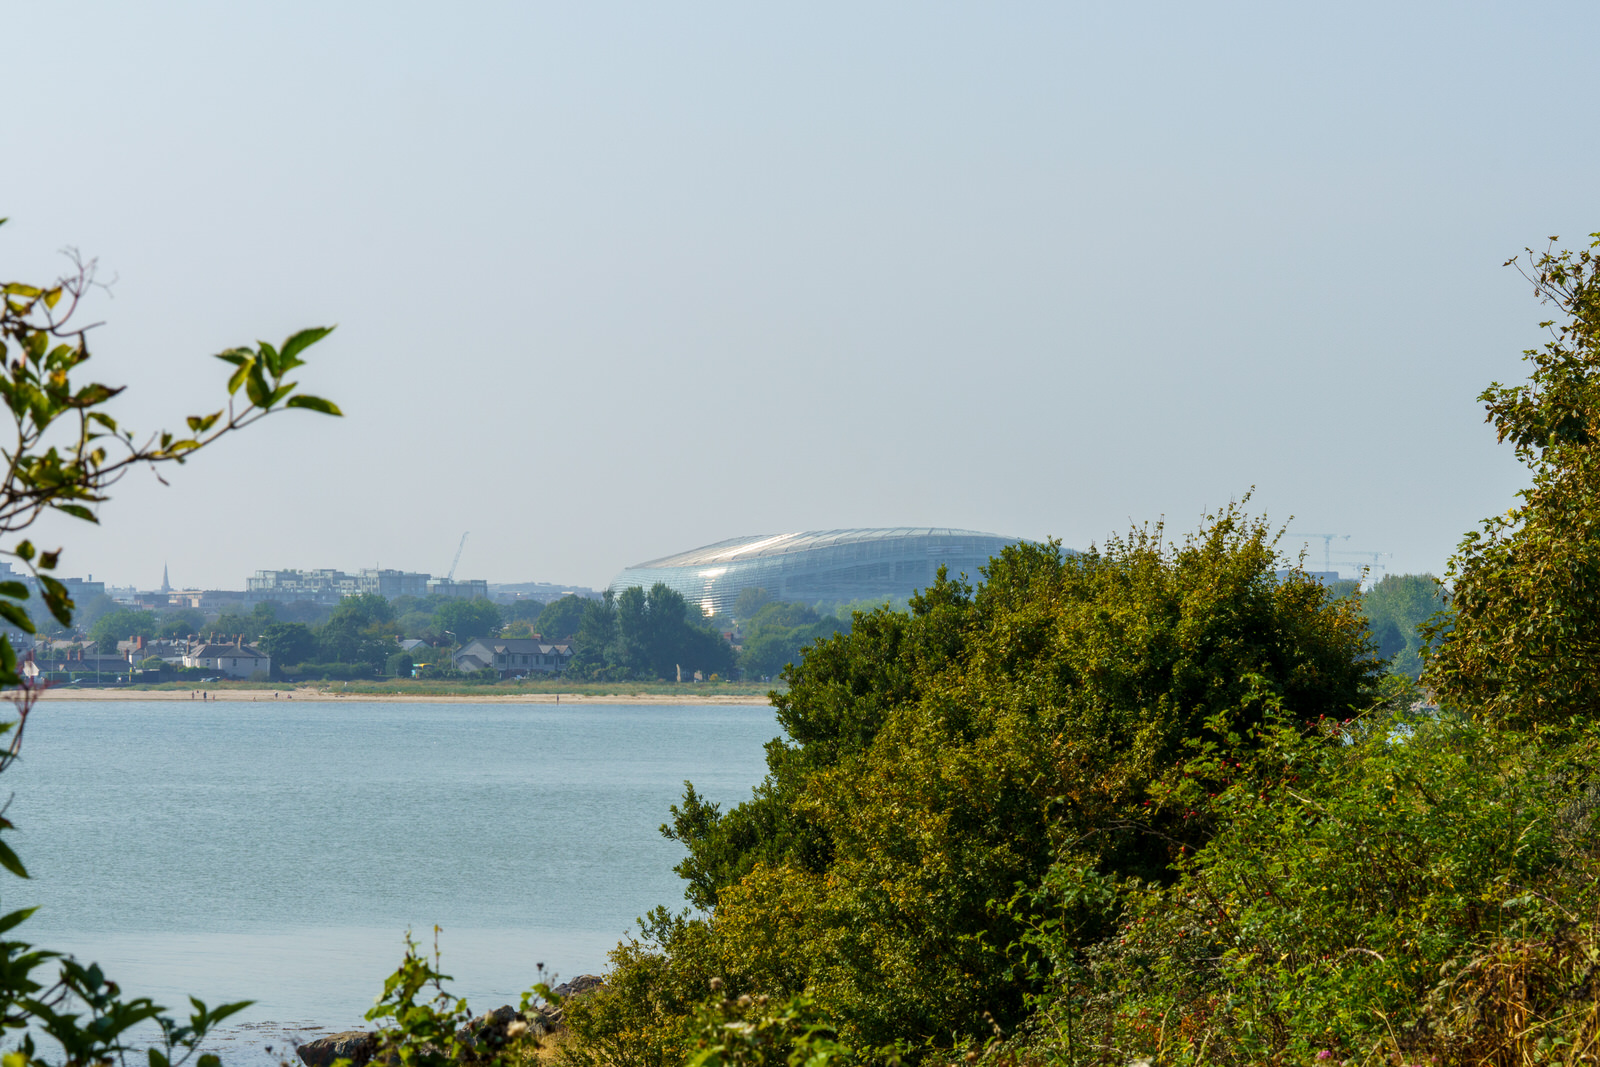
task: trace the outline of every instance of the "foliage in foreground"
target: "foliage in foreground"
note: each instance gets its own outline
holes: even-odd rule
[[[1263,743],[1243,762],[1201,755],[1199,771],[1232,779],[1214,803],[1223,828],[1207,846],[1180,861],[1181,879],[1165,887],[1130,880],[1107,887],[1102,903],[1120,914],[1114,935],[1089,947],[1066,936],[1081,879],[1055,870],[1032,896],[1054,903],[1026,939],[1035,973],[1049,976],[1048,989],[1032,1000],[1036,1011],[1008,1048],[1073,1063],[1114,1064],[1149,1055],[1165,1063],[1253,1064],[1314,1062],[1497,1063],[1562,1062],[1600,1040],[1595,953],[1600,950],[1600,864],[1594,820],[1600,801],[1600,731],[1592,727],[1527,734],[1494,731],[1449,718],[1412,723],[1379,714],[1344,729],[1331,727],[1320,736],[1281,724],[1262,728]]]
[[[1519,504],[1488,520],[1464,538],[1448,572],[1454,592],[1451,616],[1433,630],[1438,647],[1425,679],[1442,697],[1489,719],[1516,724],[1561,721],[1572,715],[1600,716],[1600,531],[1595,521],[1600,512],[1600,251],[1600,234],[1593,245],[1574,253],[1552,247],[1520,270],[1535,284],[1535,295],[1561,316],[1539,324],[1551,334],[1545,346],[1523,353],[1532,368],[1527,382],[1512,387],[1494,383],[1480,396],[1500,442],[1509,441],[1533,477]]]
[[[420,952],[408,933],[402,963],[384,982],[383,990],[364,1018],[374,1023],[373,1061],[391,1067],[442,1067],[467,1063],[477,1067],[500,1067],[537,1062],[542,1034],[522,1019],[494,1023],[490,1017],[474,1020],[466,1000],[450,994],[444,984],[452,979],[440,971],[439,930],[436,926],[432,958]],[[542,981],[521,995],[520,1015],[533,1017],[535,1000],[560,1001]],[[335,1067],[349,1067],[350,1060],[339,1060]]]
[[[1069,863],[1117,878],[1170,879],[1175,861],[1215,831],[1207,806],[1180,792],[1176,774],[1194,742],[1243,734],[1274,706],[1291,707],[1305,721],[1341,716],[1368,700],[1381,673],[1354,603],[1333,601],[1303,573],[1280,580],[1270,529],[1233,507],[1175,546],[1157,529],[1138,529],[1092,552],[1069,556],[1054,545],[1017,545],[996,557],[979,589],[943,577],[904,612],[858,614],[851,631],[818,644],[787,674],[790,690],[774,700],[789,739],[768,745],[769,775],[750,800],[725,814],[689,789],[666,831],[690,850],[681,867],[692,902],[715,910],[710,918],[652,916],[641,939],[618,949],[610,990],[573,1019],[583,1040],[629,1050],[612,1061],[653,1065],[677,1062],[692,1049],[692,1012],[713,976],[728,982],[729,992],[783,998],[809,992],[852,1046],[951,1049],[1022,1021],[1031,984],[1014,949],[1032,917],[1007,906],[1018,883],[1035,884],[1056,864]]]
[[[306,350],[331,332],[327,327],[299,331],[278,345],[232,348],[216,356],[229,367],[225,405],[215,412],[187,417],[185,431],[139,436],[110,416],[106,406],[122,389],[81,379],[90,357],[86,328],[73,323],[80,303],[94,288],[94,264],[75,261],[75,273],[51,285],[0,283],[0,409],[13,425],[1,450],[6,474],[0,485],[0,538],[23,532],[48,510],[93,523],[112,486],[133,466],[182,464],[190,455],[274,412],[297,408],[337,415],[339,410],[327,400],[297,392],[298,383],[285,379],[304,364]],[[148,999],[127,997],[96,965],[81,963],[16,938],[31,909],[0,916],[0,1028],[12,1043],[3,1058],[4,1067],[25,1067],[52,1062],[74,1065],[122,1063],[131,1052],[153,1067],[166,1067],[193,1058],[209,1029],[246,1006],[243,1002],[210,1008],[197,999],[185,1024]],[[11,741],[0,753],[0,773],[14,763],[38,692],[5,633],[0,633],[0,684],[19,711],[16,723],[0,725]],[[22,540],[0,553],[19,562],[39,580],[44,607],[63,627],[71,624],[75,606],[53,574],[62,553]],[[0,582],[0,622],[29,634],[38,630],[25,605],[31,594],[21,581]],[[10,846],[0,841],[0,863],[12,876],[27,878],[26,868]],[[217,1067],[217,1056],[199,1055],[199,1067]],[[0,832],[14,829],[0,814]]]
[[[1600,582],[1600,267],[1593,250],[1537,256],[1527,274],[1563,313],[1526,386],[1486,391],[1490,419],[1534,472],[1522,504],[1467,538],[1452,565],[1455,601],[1426,627],[1435,648],[1424,675],[1446,707],[1421,719],[1420,693],[1396,676],[1375,690],[1375,659],[1353,598],[1336,601],[1294,579],[1275,584],[1265,531],[1231,510],[1174,551],[1141,532],[1073,562],[1031,545],[998,556],[977,591],[942,580],[901,614],[859,616],[851,633],[813,647],[776,703],[789,739],[769,746],[769,775],[751,800],[726,813],[689,790],[666,830],[690,849],[680,871],[704,917],[657,912],[613,955],[612,987],[574,1017],[569,1063],[663,1067],[695,1056],[708,981],[725,980],[730,996],[809,997],[859,1057],[1067,1064],[1571,1064],[1600,1062]],[[1421,603],[1438,591],[1416,582],[1400,592]]]

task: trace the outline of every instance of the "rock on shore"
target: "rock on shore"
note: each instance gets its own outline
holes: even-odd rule
[[[345,1031],[299,1045],[295,1052],[307,1067],[325,1067],[337,1059],[348,1058],[358,1067],[368,1062],[376,1049],[376,1034],[365,1031]]]
[[[497,1049],[522,1032],[512,1030],[514,1023],[540,1037],[559,1029],[564,1012],[562,1007],[549,1005],[532,1009],[525,1015],[508,1004],[476,1018],[457,1032],[457,1038],[469,1048]],[[371,1060],[377,1050],[377,1033],[357,1030],[338,1033],[299,1045],[295,1051],[306,1067],[327,1067],[337,1059],[349,1058],[354,1067],[362,1067]],[[604,984],[602,978],[586,973],[557,986],[551,991],[563,1001],[583,995]]]

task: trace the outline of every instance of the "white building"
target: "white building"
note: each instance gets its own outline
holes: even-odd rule
[[[237,640],[231,644],[204,642],[191,643],[185,651],[182,662],[184,667],[196,667],[214,671],[221,675],[232,678],[248,679],[258,672],[270,672],[271,657],[254,647]]]

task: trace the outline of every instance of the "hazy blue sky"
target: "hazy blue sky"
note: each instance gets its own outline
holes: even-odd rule
[[[603,585],[624,565],[738,534],[849,526],[943,524],[1085,545],[1136,520],[1164,517],[1179,530],[1254,485],[1256,507],[1302,531],[1352,534],[1346,548],[1393,552],[1393,570],[1439,569],[1465,529],[1508,506],[1522,478],[1473,399],[1490,379],[1515,380],[1543,313],[1503,260],[1528,244],[1600,230],[1593,78],[1600,4],[1495,4],[360,4],[324,3],[6,5],[0,86],[8,105],[8,155],[0,185],[0,275],[34,280],[57,273],[64,244],[97,256],[116,287],[97,307],[100,374],[131,386],[121,414],[152,429],[213,405],[224,383],[219,348],[337,321],[304,383],[342,403],[348,418],[279,417],[175,472],[169,489],[142,473],[122,485],[100,531],[60,524],[65,572],[153,586],[169,562],[175,584],[238,588],[256,567],[387,566],[443,572],[468,528],[463,576]]]

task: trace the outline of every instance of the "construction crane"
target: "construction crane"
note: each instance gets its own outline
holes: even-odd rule
[[[1371,564],[1363,564],[1369,572],[1374,571],[1382,572],[1387,570],[1387,566],[1380,560],[1393,557],[1393,553],[1351,550],[1341,552],[1341,556],[1360,557],[1366,557],[1371,559]]]
[[[1290,533],[1289,537],[1318,538],[1324,540],[1324,572],[1330,572],[1334,570],[1331,561],[1331,545],[1334,540],[1349,540],[1352,535]]]
[[[466,531],[462,536],[448,573],[446,577],[446,581],[452,581],[470,531]]]

